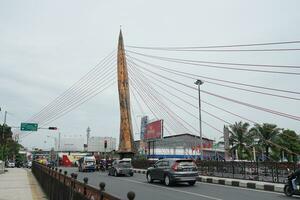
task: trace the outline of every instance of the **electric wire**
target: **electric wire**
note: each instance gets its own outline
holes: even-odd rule
[[[282,98],[293,100],[300,100],[300,98],[291,97],[283,95],[279,95],[270,93],[253,90],[243,88],[232,86],[222,84],[206,80],[206,78],[202,79],[207,83],[220,86],[234,89],[251,92],[254,93],[265,95]],[[201,77],[201,76],[194,74],[189,73],[176,70],[166,68],[159,65],[154,65],[146,62],[142,62],[150,66],[154,67],[157,69],[159,69],[163,71],[169,72],[176,75],[188,78],[193,79]],[[135,60],[137,60],[136,58]],[[139,61],[141,62],[143,61]]]
[[[264,73],[280,74],[289,75],[300,75],[300,73],[296,72],[277,71],[265,70],[254,69],[244,68],[240,68],[228,67],[224,66],[210,65],[198,63],[194,60],[178,59],[177,58],[165,57],[150,55],[149,55],[128,50],[126,52],[132,53],[133,54],[142,56],[163,61],[176,63],[190,65],[195,66],[199,66],[213,68],[228,70],[247,71],[251,72]]]
[[[165,107],[160,104],[159,105],[159,100],[156,99],[153,94],[149,91],[139,82],[140,80],[131,79],[136,83],[134,84],[142,86],[137,88],[143,91],[145,96],[148,98],[148,103],[150,100],[158,112],[159,113],[164,116],[165,120],[171,121],[168,123],[172,124],[172,127],[174,127],[173,131],[176,132],[176,130],[180,130],[181,128],[177,123],[173,122],[169,116],[170,116],[170,112],[167,111]],[[175,120],[177,120],[176,117]],[[129,71],[130,73],[130,70]]]
[[[300,117],[294,115],[288,114],[274,110],[254,105],[244,102],[240,101],[230,98],[215,94],[214,93],[203,90],[201,90],[201,92],[223,99],[229,101],[242,105],[253,108],[258,110],[263,111],[277,115],[291,119],[298,121],[300,121]],[[175,80],[169,78],[160,74],[153,72],[145,68],[143,69],[147,71],[148,71],[161,77],[169,80],[178,84],[185,86],[194,90],[196,90],[196,88],[194,88],[188,85]]]
[[[110,77],[111,76],[113,75],[114,69],[112,68],[107,68],[109,69],[105,72],[99,77],[96,78],[98,79],[93,80],[93,86],[89,88],[89,86],[81,90],[83,91],[77,90],[78,92],[74,94],[71,99],[65,100],[67,101],[57,106],[53,111],[46,114],[47,115],[39,118],[39,123],[40,123],[44,121],[48,118],[56,113],[77,102],[79,100],[77,99],[83,98],[87,95],[88,95],[94,91],[95,86],[97,87],[102,84],[102,82],[106,80],[105,77],[106,76]],[[103,78],[101,77],[104,76]]]
[[[261,89],[274,91],[286,93],[296,94],[300,94],[300,92],[288,90],[286,90],[275,88],[266,87],[255,85],[247,84],[238,82],[230,81],[227,80],[214,78],[206,76],[196,74],[198,75],[196,76],[203,78],[216,81],[228,83],[238,85],[250,87],[257,88]],[[150,63],[137,58],[127,54],[128,57],[135,60],[140,62],[154,67],[167,69],[169,68],[163,67],[160,65]],[[175,69],[174,71],[176,71]]]
[[[69,94],[67,95],[59,101],[53,102],[52,107],[48,109],[48,112],[45,112],[41,114],[37,117],[34,119],[37,121],[41,121],[45,118],[54,113],[65,107],[67,105],[71,103],[79,97],[83,96],[87,91],[91,85],[91,84],[97,84],[98,81],[99,83],[99,75],[100,77],[102,76],[109,72],[110,69],[111,71],[110,66],[114,63],[109,63],[107,64],[111,64],[107,66],[109,67],[105,67],[98,73],[103,73],[101,74],[95,74],[98,76],[94,77],[89,77],[87,81],[86,81],[84,85],[81,85],[77,87],[74,87],[74,89],[70,90]]]
[[[225,48],[242,47],[259,46],[279,45],[294,44],[299,44],[300,42],[299,40],[295,40],[293,41],[285,41],[273,42],[257,43],[239,44],[221,45],[216,45],[202,46],[178,47],[149,47],[137,46],[127,45],[126,47],[132,48],[145,49],[196,49],[214,48]]]
[[[176,95],[172,93],[168,90],[164,88],[158,84],[152,81],[151,83],[155,85],[165,92],[178,99],[179,99],[185,103],[197,109],[198,109],[198,107],[182,98],[177,95]],[[207,111],[202,108],[201,107],[201,111],[221,121],[227,124],[232,124],[227,121]],[[161,92],[160,95],[166,98],[166,96],[164,96]],[[147,77],[144,75],[142,75],[145,79]],[[127,59],[131,62],[133,62],[129,60],[131,59]],[[141,74],[141,70],[139,74],[141,75]],[[197,119],[199,118],[197,117],[196,117]],[[138,70],[137,68],[136,70]],[[170,99],[169,101],[171,101]],[[195,116],[194,114],[193,116]]]
[[[98,66],[102,64],[101,63],[105,62],[106,60],[112,56],[115,51],[114,49],[112,52],[107,55],[109,56],[107,56],[103,59],[97,64],[88,72],[80,79],[76,82],[68,89],[65,91],[55,99],[51,102],[45,106],[37,113],[32,116],[28,121],[30,121],[42,112],[44,112],[45,109],[49,107],[52,103],[57,101],[61,98],[62,98],[72,89],[77,85],[81,83],[82,83],[82,81],[86,80],[86,76],[87,77],[96,70],[97,70]]]

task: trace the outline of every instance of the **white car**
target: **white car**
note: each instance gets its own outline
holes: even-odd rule
[[[7,163],[7,167],[10,168],[14,168],[15,166],[15,162],[11,161],[8,161]]]
[[[32,161],[28,161],[27,163],[27,167],[30,168],[32,167]]]

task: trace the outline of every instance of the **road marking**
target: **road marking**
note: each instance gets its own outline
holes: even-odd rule
[[[248,188],[246,188],[234,186],[223,185],[210,183],[202,182],[198,182],[195,184],[203,184],[216,186],[221,187],[223,187],[235,189],[246,190],[258,192],[265,193],[276,194],[280,194],[282,193],[270,191],[260,190]]]
[[[263,193],[278,194],[282,194],[284,195],[282,190],[282,193],[280,193],[280,192],[260,190],[248,188],[238,187],[234,186],[224,185],[217,184],[204,182],[198,182],[197,180],[196,184],[204,184],[214,186],[229,188],[234,189],[245,190],[259,192]],[[300,199],[300,196],[299,197]]]
[[[147,183],[142,182],[129,179],[124,179],[118,178],[116,179],[123,180],[130,182],[141,184],[154,187],[168,190],[178,192],[187,194],[205,198],[215,200],[224,200],[219,198],[214,197],[201,194],[197,193],[190,192],[179,190],[172,188],[164,187],[160,186]]]

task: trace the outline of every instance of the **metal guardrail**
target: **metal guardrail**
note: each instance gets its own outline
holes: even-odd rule
[[[200,175],[217,176],[215,177],[233,178],[260,181],[278,183],[284,183],[289,173],[287,169],[294,170],[300,166],[296,163],[288,162],[265,162],[259,161],[255,162],[253,161],[246,162],[248,161],[227,161],[197,160],[196,162],[198,169]],[[146,169],[151,166],[156,162],[152,160],[134,160],[132,163],[134,168],[141,169]]]
[[[5,171],[5,162],[1,160],[0,161],[0,174],[4,173]]]
[[[120,198],[105,192],[105,183],[99,183],[99,189],[92,186],[88,184],[88,179],[86,176],[82,182],[77,180],[77,174],[73,173],[72,172],[71,177],[67,175],[67,170],[63,174],[61,169],[53,168],[40,164],[36,162],[32,162],[32,172],[37,179],[42,188],[50,200],[121,200]],[[135,197],[135,193],[131,191],[127,193],[128,200],[133,200]]]

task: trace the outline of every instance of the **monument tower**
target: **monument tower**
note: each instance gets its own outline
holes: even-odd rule
[[[119,149],[118,153],[119,153],[121,159],[124,158],[129,158],[133,157],[135,153],[134,140],[132,130],[131,116],[130,107],[130,101],[129,86],[127,66],[126,60],[123,40],[122,31],[120,30],[119,38],[118,43],[118,55],[117,59],[118,87],[119,96],[120,110],[120,132]]]

